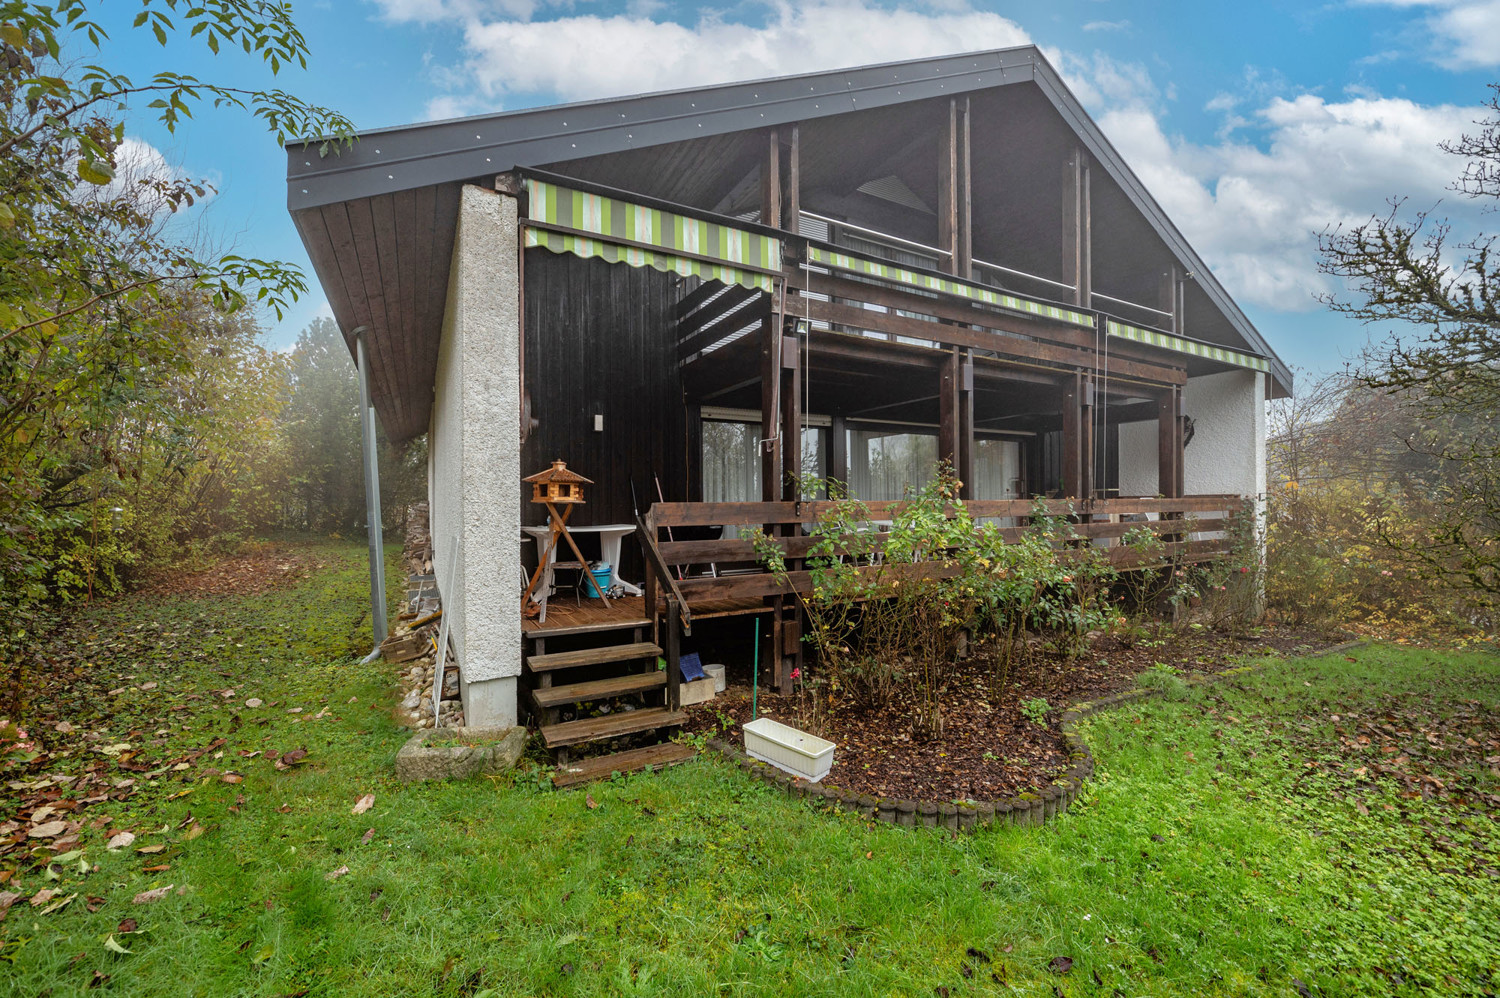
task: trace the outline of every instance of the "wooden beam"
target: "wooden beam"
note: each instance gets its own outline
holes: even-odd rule
[[[801,472],[802,381],[801,360],[801,340],[795,335],[784,335],[782,340],[781,393],[781,450],[782,460],[779,471],[780,497],[785,500],[794,501],[801,498],[797,485]]]
[[[1079,409],[1079,455],[1080,487],[1082,497],[1092,499],[1095,494],[1095,447],[1094,404],[1095,384],[1090,376],[1084,375],[1079,378],[1079,392],[1080,396]]]
[[[1063,186],[1063,216],[1062,220],[1063,270],[1066,282],[1074,284],[1073,303],[1081,308],[1091,309],[1091,222],[1090,171],[1088,154],[1080,147],[1075,149],[1064,167]]]
[[[1083,498],[1082,440],[1081,401],[1083,379],[1081,373],[1076,372],[1065,384],[1063,390],[1063,414],[1061,470],[1061,491],[1064,498]]]
[[[783,211],[782,228],[796,235],[799,231],[801,204],[800,173],[800,127],[794,123],[790,127],[787,170],[785,180],[785,196],[783,200]]]
[[[1179,414],[1180,408],[1180,393],[1176,388],[1159,394],[1158,401],[1158,493],[1171,499],[1178,496],[1178,468],[1181,458],[1181,438]]]
[[[827,476],[847,485],[849,473],[847,425],[843,411],[836,411],[832,414],[829,432],[828,463]]]
[[[939,411],[938,458],[940,462],[947,462],[956,473],[959,459],[961,423],[959,413],[960,353],[956,347],[948,351],[939,374]]]
[[[959,127],[957,99],[950,98],[940,124],[937,153],[938,225],[937,246],[946,252],[938,268],[948,273],[956,273],[959,233],[958,210],[958,131]]]
[[[1158,308],[1169,314],[1165,322],[1165,328],[1174,333],[1180,332],[1180,325],[1178,321],[1181,279],[1181,270],[1174,261],[1162,274],[1160,281]]]
[[[768,147],[762,160],[761,171],[761,224],[774,228],[780,228],[782,199],[780,167],[780,144],[779,131],[773,128],[767,133]]]
[[[958,137],[957,162],[958,169],[957,222],[956,275],[968,279],[973,278],[972,186],[971,129],[971,106],[969,97],[964,97],[961,109],[961,120]]]
[[[760,334],[761,348],[761,392],[762,428],[760,449],[761,467],[761,492],[763,501],[773,501],[780,498],[779,478],[781,469],[781,439],[778,432],[779,414],[779,390],[781,383],[781,364],[780,351],[782,339],[780,317],[774,313],[762,322]]]
[[[955,469],[961,484],[960,496],[965,499],[973,498],[974,478],[975,430],[974,409],[975,391],[973,351],[965,348],[960,356],[958,388],[958,419],[959,423],[958,452]]]

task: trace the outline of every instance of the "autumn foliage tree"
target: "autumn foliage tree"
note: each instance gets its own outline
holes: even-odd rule
[[[1398,405],[1402,447],[1423,459],[1428,513],[1414,529],[1398,529],[1392,519],[1376,518],[1379,539],[1430,582],[1491,605],[1500,604],[1500,263],[1494,234],[1454,241],[1450,224],[1421,212],[1406,218],[1398,201],[1391,211],[1354,228],[1332,230],[1322,238],[1322,270],[1344,280],[1352,295],[1326,299],[1333,310],[1372,324],[1395,324],[1397,328],[1381,346],[1368,352],[1352,373],[1355,383]],[[1500,198],[1500,85],[1494,85],[1487,106],[1492,116],[1477,123],[1480,131],[1445,144],[1444,149],[1467,162],[1453,189],[1466,198],[1492,202]]]
[[[23,640],[29,611],[40,602],[109,588],[122,569],[197,539],[252,527],[261,513],[249,462],[270,457],[269,431],[287,397],[286,364],[256,342],[255,306],[278,314],[307,287],[301,272],[280,263],[206,251],[175,238],[168,220],[209,193],[207,183],[179,176],[131,175],[122,159],[125,115],[134,108],[176,130],[199,108],[242,111],[283,142],[300,135],[329,135],[319,151],[331,152],[353,131],[347,119],[274,88],[248,91],[165,71],[138,81],[89,62],[106,37],[85,0],[37,4],[0,0],[0,610],[11,623],[0,647]],[[197,38],[213,52],[239,53],[275,76],[286,66],[306,64],[307,48],[286,4],[253,0],[145,0],[132,27],[164,44],[173,33]]]

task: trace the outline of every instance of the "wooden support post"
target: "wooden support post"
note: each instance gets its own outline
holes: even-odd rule
[[[842,411],[835,411],[832,416],[829,432],[828,461],[827,476],[847,486],[849,473],[847,423]]]
[[[1180,495],[1178,488],[1181,452],[1180,394],[1176,387],[1163,392],[1158,398],[1158,491],[1163,497],[1174,498]]]
[[[796,235],[799,231],[801,203],[800,196],[800,127],[796,124],[791,124],[789,132],[788,163],[785,178],[785,194],[783,200],[782,229]]]
[[[958,261],[959,226],[959,175],[958,171],[959,115],[957,99],[950,98],[946,111],[941,119],[937,154],[938,221],[937,246],[946,253],[939,262],[940,269],[948,273],[955,273]]]
[[[1180,313],[1181,270],[1174,261],[1161,275],[1158,308],[1169,314],[1162,319],[1164,327],[1175,334],[1181,331],[1178,318]]]
[[[1180,497],[1185,496],[1185,453],[1187,417],[1182,413],[1181,400],[1181,394],[1180,389],[1177,394],[1178,400],[1178,412],[1176,442],[1176,471],[1174,497]]]
[[[970,99],[965,97],[960,106],[960,121],[957,140],[957,237],[955,275],[967,279],[973,278],[972,198],[971,119]]]
[[[1081,498],[1091,499],[1095,498],[1095,430],[1094,421],[1096,384],[1090,376],[1082,376],[1079,383],[1080,387],[1080,451],[1079,464],[1081,475],[1080,480]]]
[[[780,316],[774,313],[761,322],[761,385],[762,393],[761,494],[762,501],[778,501],[781,495],[779,480],[782,464],[781,450],[783,442],[779,434],[779,391],[781,383],[781,363],[780,352],[782,340]]]
[[[947,462],[956,472],[959,458],[959,437],[961,430],[959,411],[959,389],[961,356],[957,347],[950,349],[939,371],[939,415],[938,458],[940,462]]]
[[[1064,381],[1062,387],[1063,402],[1062,421],[1061,490],[1063,498],[1081,498],[1083,494],[1082,443],[1082,393],[1083,377],[1081,372],[1076,372]]]
[[[962,484],[960,496],[966,499],[974,499],[974,458],[975,454],[974,415],[974,369],[972,349],[964,349],[960,359],[958,386],[958,413],[959,421],[958,452],[955,470]]]
[[[1062,234],[1064,280],[1074,285],[1073,301],[1079,308],[1091,308],[1091,215],[1089,161],[1088,154],[1081,148],[1075,148],[1064,168]]]
[[[781,224],[782,191],[781,186],[780,155],[780,142],[779,131],[773,128],[767,133],[768,147],[761,165],[761,224],[778,229]]]
[[[667,709],[674,711],[680,709],[680,684],[681,680],[680,657],[680,643],[682,626],[681,609],[675,598],[668,596],[667,642],[665,652],[667,674],[665,688]]]
[[[782,346],[781,431],[780,499],[795,500],[800,498],[798,483],[801,473],[802,401],[801,358],[801,342],[799,336],[794,333],[783,337]]]

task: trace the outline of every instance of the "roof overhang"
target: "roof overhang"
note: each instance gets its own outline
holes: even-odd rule
[[[1036,47],[1013,48],[507,112],[359,133],[355,144],[319,157],[313,144],[288,145],[288,203],[335,314],[347,337],[356,325],[387,326],[376,332],[410,339],[435,337],[442,316],[404,299],[392,309],[387,272],[412,257],[418,270],[404,275],[406,286],[424,283],[444,292],[459,185],[510,171],[834,116],[841,114],[1021,84],[1034,84],[1121,190],[1248,348],[1270,359],[1272,393],[1289,394],[1293,376],[1131,170]],[[375,398],[388,432],[399,440],[425,431],[432,381],[424,363],[403,372],[376,372]],[[376,244],[390,238],[415,239],[430,257]]]

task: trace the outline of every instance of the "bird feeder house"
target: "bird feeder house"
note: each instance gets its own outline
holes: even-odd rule
[[[550,468],[523,480],[533,485],[532,503],[542,504],[584,504],[583,486],[594,484],[591,480],[568,469],[563,460],[554,460]]]

